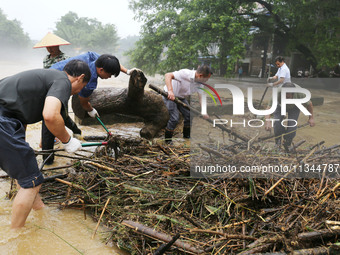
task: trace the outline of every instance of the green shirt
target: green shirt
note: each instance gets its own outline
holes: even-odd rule
[[[43,61],[43,66],[45,69],[49,69],[52,65],[58,62],[69,58],[69,57],[62,52],[57,56],[52,58],[51,59],[51,55],[50,54],[45,57]]]

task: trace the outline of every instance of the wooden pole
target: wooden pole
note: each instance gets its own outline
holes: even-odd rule
[[[129,227],[133,229],[138,232],[148,236],[154,239],[160,240],[164,242],[170,242],[172,239],[172,237],[166,234],[157,231],[151,228],[145,226],[139,223],[128,220],[123,220],[122,225]],[[190,252],[194,254],[200,254],[204,252],[204,251],[200,249],[196,249],[196,248],[190,245],[179,240],[176,240],[173,245],[187,252]]]
[[[106,202],[103,209],[97,224],[94,232],[92,236],[92,238],[93,240],[95,236],[101,220],[106,209],[109,202],[111,198],[112,197],[109,197]]]
[[[217,127],[224,131],[225,131],[229,134],[234,136],[245,142],[249,142],[249,138],[229,129],[224,126],[220,125],[214,125]],[[177,99],[178,102],[177,103],[187,107],[193,113],[198,116],[201,116],[201,114],[199,111],[192,107],[183,103],[183,102]],[[150,84],[149,87],[158,93],[166,97],[167,97],[167,92],[164,91],[155,86]],[[214,124],[213,120],[203,118],[203,119],[212,124]],[[175,101],[176,103],[176,98]]]
[[[159,88],[151,84],[149,84],[149,88],[150,88],[156,92],[167,98],[168,97],[168,93],[163,90],[162,90]],[[191,110],[191,107],[190,107],[186,104],[181,101],[178,97],[175,97],[174,103],[175,101],[175,103],[180,105],[186,108]]]

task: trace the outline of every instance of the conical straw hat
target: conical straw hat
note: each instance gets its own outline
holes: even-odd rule
[[[67,41],[50,32],[44,37],[44,38],[33,47],[34,48],[50,47],[55,46],[63,45],[67,45],[71,44]]]

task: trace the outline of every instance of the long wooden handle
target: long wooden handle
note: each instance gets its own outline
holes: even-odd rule
[[[149,88],[150,88],[156,92],[167,98],[168,97],[168,93],[166,91],[162,90],[159,88],[151,84],[149,84]],[[179,97],[175,97],[174,103],[175,101],[175,103],[180,105],[188,109],[190,109],[190,107],[186,104],[182,102],[182,101],[177,98]]]
[[[266,87],[266,88],[263,94],[259,104],[258,108],[259,110],[261,106],[265,95],[266,95],[266,93],[269,87]]]

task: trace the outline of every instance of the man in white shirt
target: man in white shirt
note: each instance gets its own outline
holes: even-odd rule
[[[277,86],[282,86],[284,83],[291,82],[291,78],[290,71],[287,65],[285,64],[284,59],[283,57],[279,56],[275,58],[275,63],[278,68],[278,70],[274,77],[269,77],[267,81],[269,82],[268,84],[268,86],[272,87]],[[277,80],[276,82],[272,83],[270,83],[271,80]]]
[[[197,70],[182,69],[178,71],[167,73],[165,75],[165,83],[164,90],[168,92],[168,98],[163,97],[164,102],[169,112],[170,118],[167,124],[165,132],[165,140],[168,144],[172,141],[172,137],[175,129],[178,123],[180,117],[179,112],[181,112],[184,120],[183,135],[184,138],[190,138],[190,129],[191,123],[190,114],[190,110],[180,105],[178,105],[174,102],[175,96],[184,103],[189,104],[185,98],[198,90],[197,88],[200,86],[200,82],[205,82],[211,77],[212,73],[211,69],[208,65],[198,66]]]

